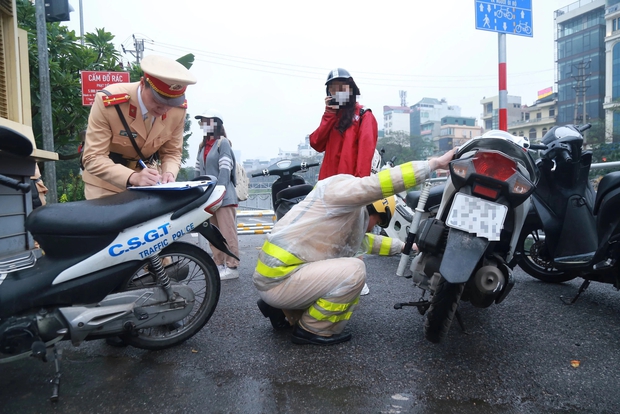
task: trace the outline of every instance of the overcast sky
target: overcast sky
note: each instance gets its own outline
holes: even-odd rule
[[[324,109],[325,79],[332,68],[341,67],[350,71],[361,90],[361,103],[372,110],[382,129],[384,105],[400,105],[399,90],[406,90],[408,106],[424,97],[445,98],[449,104],[461,106],[462,116],[481,117],[481,98],[498,95],[498,34],[475,29],[475,0],[424,1],[420,0],[356,1],[312,1],[110,0],[82,0],[84,33],[103,28],[115,35],[115,41],[129,50],[134,49],[132,36],[146,40],[144,54],[159,54],[175,59],[190,52],[197,56],[192,70],[199,82],[187,89],[188,111],[193,116],[210,107],[223,114],[225,127],[234,149],[240,151],[242,159],[269,159],[275,157],[279,150],[296,150],[297,144],[318,127]],[[533,0],[533,38],[507,35],[508,94],[521,96],[524,104],[533,104],[537,91],[554,85],[554,11],[575,2],[570,0]],[[79,0],[69,0],[75,10],[66,24],[80,35]],[[190,140],[190,153],[193,158],[202,134],[195,122]],[[133,57],[128,53],[123,58],[134,61]]]

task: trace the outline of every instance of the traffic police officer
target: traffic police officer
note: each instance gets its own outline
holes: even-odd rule
[[[95,199],[124,191],[129,186],[145,186],[163,183],[174,182],[181,163],[184,126],[187,106],[185,98],[185,92],[188,85],[197,83],[195,77],[181,64],[175,61],[161,56],[149,55],[142,60],[141,65],[144,75],[139,82],[111,84],[96,95],[89,117],[82,160],[84,169],[85,199]],[[158,156],[161,169],[140,167],[140,161],[153,166]],[[123,122],[116,107],[119,108],[130,130],[123,126]],[[129,134],[133,136],[135,143],[131,141]]]

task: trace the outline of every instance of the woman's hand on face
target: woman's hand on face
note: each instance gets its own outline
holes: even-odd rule
[[[325,99],[325,103],[326,107],[334,110],[338,110],[339,109],[339,105],[330,105],[330,101],[334,98],[331,96],[326,96]]]

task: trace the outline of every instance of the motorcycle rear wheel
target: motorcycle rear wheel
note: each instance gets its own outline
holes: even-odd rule
[[[430,301],[430,305],[426,314],[426,318],[424,326],[424,332],[426,339],[434,343],[439,343],[447,334],[454,318],[462,294],[464,289],[464,283],[453,284],[449,282],[441,276],[439,281]]]
[[[575,279],[577,276],[567,272],[559,270],[553,266],[552,261],[547,252],[542,225],[538,223],[526,223],[522,229],[516,249],[518,259],[517,263],[521,269],[531,276],[546,283],[561,283]]]
[[[194,307],[188,316],[179,321],[166,325],[137,330],[120,337],[128,344],[138,348],[150,350],[161,350],[177,345],[192,337],[206,324],[212,315],[219,300],[221,284],[218,269],[208,253],[193,245],[181,242],[172,244],[160,252],[160,258],[166,263],[165,270],[171,280],[171,285],[182,284],[192,287],[195,297]],[[154,278],[147,261],[142,263],[129,280],[124,290],[143,288],[154,284]]]

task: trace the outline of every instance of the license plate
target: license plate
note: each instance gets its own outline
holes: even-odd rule
[[[500,235],[507,212],[507,207],[504,205],[488,201],[461,193],[457,193],[454,199],[446,224],[451,227],[473,234],[477,236],[486,238],[490,241],[500,241]]]

